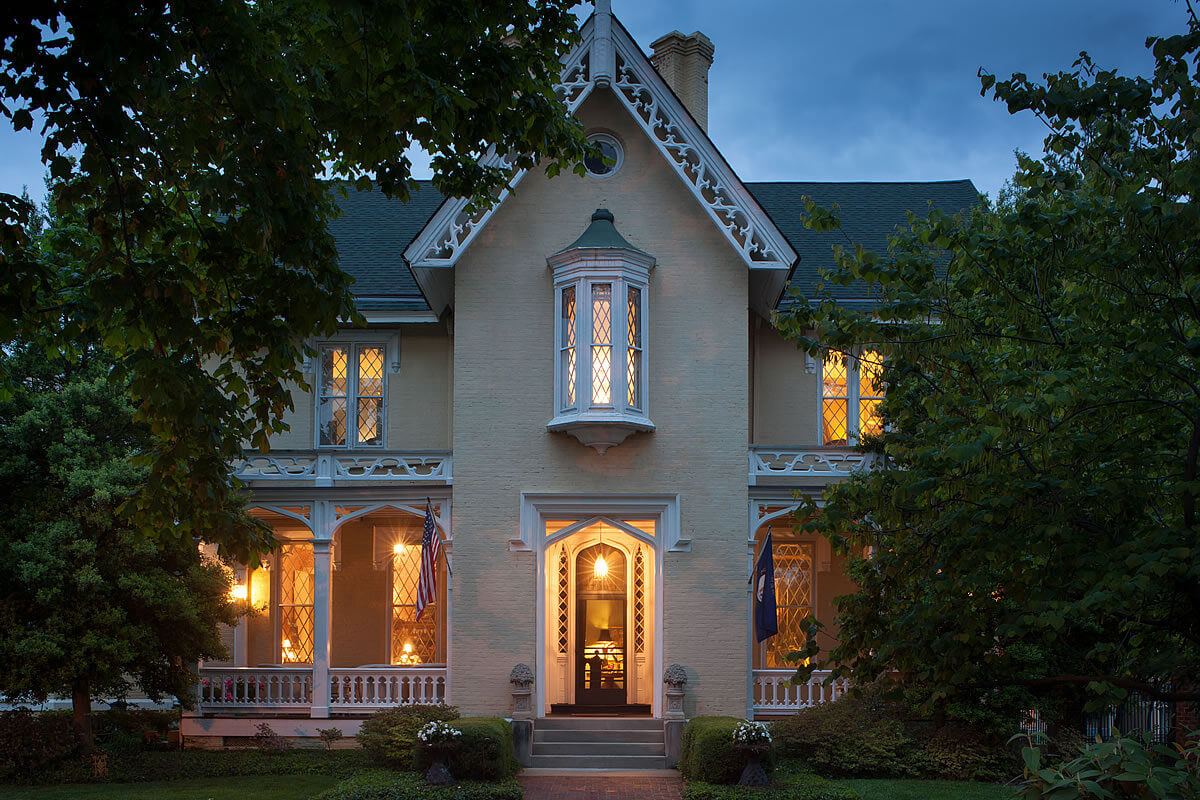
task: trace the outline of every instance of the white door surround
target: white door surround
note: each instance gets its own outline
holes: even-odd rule
[[[547,675],[553,666],[548,663],[548,610],[553,600],[547,597],[548,572],[557,572],[557,564],[547,564],[547,556],[559,549],[554,545],[600,521],[619,528],[622,533],[646,546],[651,556],[649,565],[653,574],[646,579],[653,587],[650,596],[654,607],[647,610],[646,624],[652,631],[653,650],[648,675],[652,679],[651,708],[653,717],[661,717],[662,680],[664,641],[663,619],[664,597],[664,555],[670,551],[687,551],[691,542],[680,538],[678,495],[578,495],[521,493],[520,537],[510,540],[510,550],[535,552],[537,560],[535,707],[540,717],[547,713]],[[639,527],[622,523],[622,518],[633,520],[653,520],[653,536]],[[576,520],[548,536],[545,529],[547,520]]]

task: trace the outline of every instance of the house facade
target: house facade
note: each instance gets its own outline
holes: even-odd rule
[[[562,71],[560,97],[608,158],[589,163],[587,176],[528,173],[493,208],[480,213],[422,183],[407,205],[373,192],[349,192],[333,234],[368,325],[311,342],[317,354],[306,367],[312,392],[295,391],[290,426],[266,454],[249,453],[237,471],[250,487],[252,512],[273,526],[280,544],[261,569],[237,570],[234,593],[252,610],[228,636],[230,661],[202,665],[197,709],[183,719],[184,736],[197,741],[247,736],[263,718],[288,735],[312,735],[333,717],[348,735],[369,711],[409,702],[447,702],[472,715],[511,716],[514,666],[531,667],[534,718],[580,713],[664,716],[664,670],[677,663],[687,671],[684,713],[768,717],[836,696],[819,672],[808,685],[792,686],[786,653],[804,646],[803,618],[818,616],[822,650],[837,642],[833,598],[854,590],[829,542],[792,531],[798,492],[813,495],[869,464],[853,445],[878,422],[870,358],[813,360],[779,335],[770,320],[793,286],[810,291],[840,238],[803,229],[804,197],[840,207],[846,236],[878,249],[908,211],[959,211],[976,200],[969,181],[893,184],[743,183],[705,132],[712,44],[702,34],[663,36],[647,56],[600,1]],[[759,645],[753,634],[752,565],[768,528],[773,532],[780,634]],[[416,618],[422,547],[427,527],[440,539],[435,600]],[[867,301],[850,286],[845,302]]]

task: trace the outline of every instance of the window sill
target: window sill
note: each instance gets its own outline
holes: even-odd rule
[[[623,413],[610,410],[566,413],[556,416],[547,426],[548,431],[567,433],[585,445],[595,449],[601,454],[611,447],[618,445],[634,433],[654,431],[655,427],[648,417],[634,413]]]

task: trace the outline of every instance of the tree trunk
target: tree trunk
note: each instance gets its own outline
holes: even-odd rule
[[[75,731],[77,750],[84,755],[90,755],[95,750],[92,726],[90,687],[90,681],[85,678],[79,678],[72,683],[73,726]]]

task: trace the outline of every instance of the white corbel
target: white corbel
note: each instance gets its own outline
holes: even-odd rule
[[[396,331],[388,341],[386,348],[387,358],[391,374],[399,374],[401,363],[401,357],[400,334]]]

